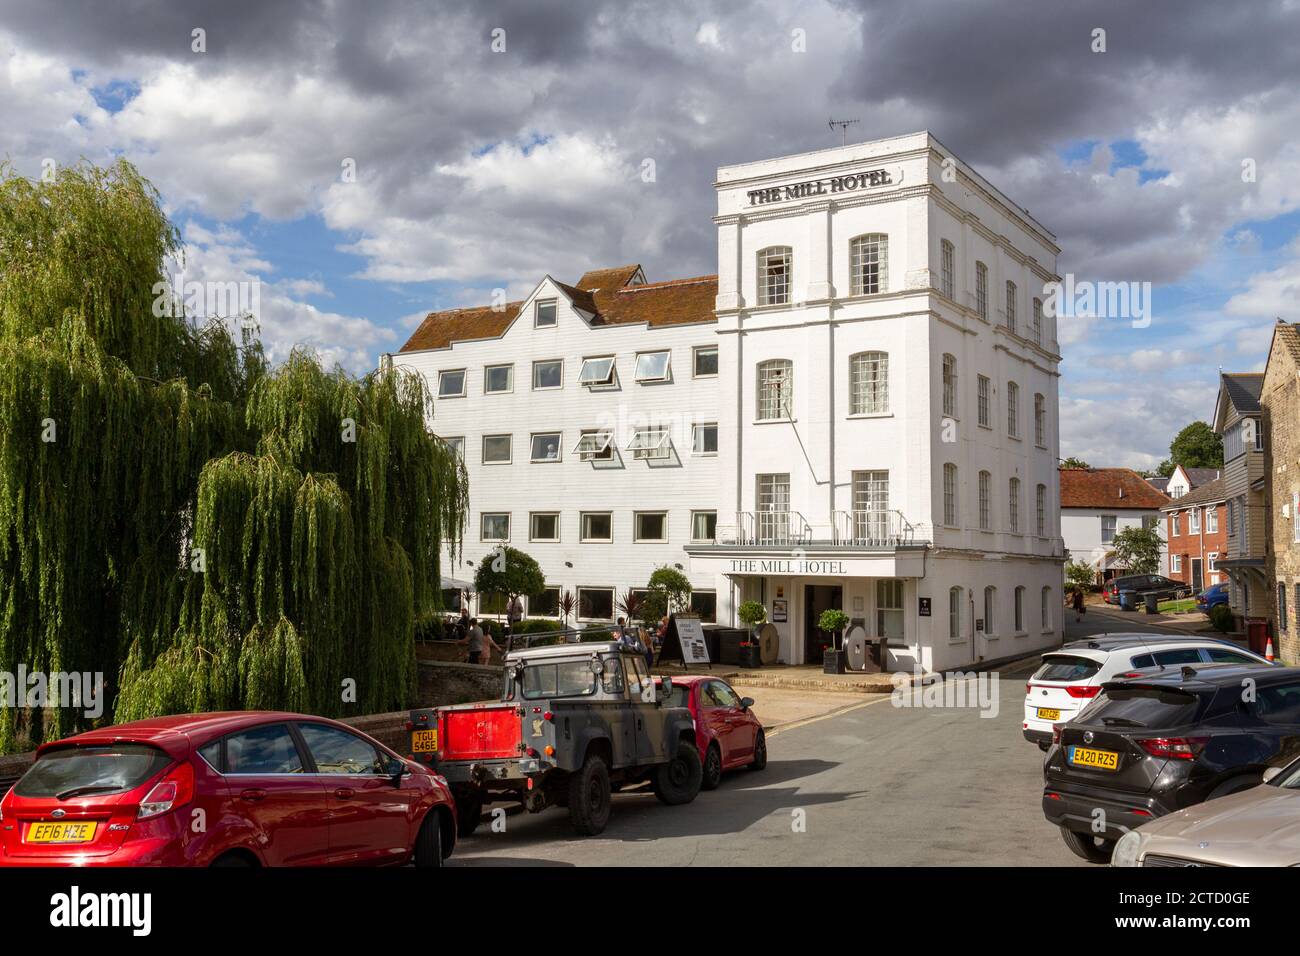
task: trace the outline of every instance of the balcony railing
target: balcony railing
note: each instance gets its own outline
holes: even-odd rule
[[[897,510],[874,511],[834,511],[830,523],[814,526],[798,511],[737,511],[735,525],[718,525],[714,544],[718,546],[793,548],[828,547],[884,550],[919,544],[914,526]]]
[[[778,547],[792,547],[809,544],[812,539],[812,528],[801,513],[796,511],[760,511],[756,512],[737,512],[733,543],[743,545],[768,545]]]
[[[855,510],[832,512],[833,543],[838,546],[873,548],[885,548],[909,545],[915,541],[915,529],[898,510]]]

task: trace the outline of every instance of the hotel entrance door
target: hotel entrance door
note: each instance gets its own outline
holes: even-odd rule
[[[841,586],[816,585],[806,585],[804,597],[805,618],[804,625],[805,649],[805,664],[821,664],[823,659],[823,646],[832,644],[833,635],[820,629],[817,625],[823,611],[832,608],[840,609],[842,605],[842,590]]]

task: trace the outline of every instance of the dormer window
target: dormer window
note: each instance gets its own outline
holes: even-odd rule
[[[758,302],[760,306],[790,304],[792,249],[787,246],[765,248],[759,251],[757,260]]]
[[[614,374],[615,358],[611,356],[595,358],[584,358],[582,368],[578,379],[580,385],[593,386],[608,386],[614,384]]]
[[[555,300],[537,301],[534,306],[534,323],[536,328],[548,328],[557,326],[557,305]]]
[[[669,458],[671,454],[671,446],[669,442],[669,429],[662,427],[636,429],[632,439],[627,446],[627,450],[633,452],[633,458],[637,460],[653,460]]]
[[[635,376],[637,382],[646,383],[667,381],[669,377],[670,355],[669,351],[652,352],[640,353],[637,358]]]

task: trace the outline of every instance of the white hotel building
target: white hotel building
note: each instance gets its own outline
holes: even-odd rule
[[[822,609],[839,606],[873,638],[888,637],[891,668],[938,670],[1006,658],[1060,642],[1063,551],[1058,493],[1058,352],[1055,321],[1041,306],[1059,251],[1050,233],[926,132],[719,169],[717,183],[718,275],[648,283],[638,265],[590,272],[569,286],[547,275],[521,303],[431,314],[392,361],[426,374],[437,397],[433,430],[463,448],[470,479],[471,522],[465,552],[476,563],[502,540],[537,557],[552,588],[528,612],[552,616],[561,590],[577,595],[581,619],[609,620],[626,590],[641,588],[659,565],[680,566],[692,581],[700,613],[730,625],[741,600],[762,600],[780,635],[781,660],[795,665],[819,660],[822,636],[814,624]],[[472,579],[472,567],[450,573]]]

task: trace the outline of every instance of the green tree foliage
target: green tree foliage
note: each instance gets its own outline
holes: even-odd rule
[[[1160,465],[1160,473],[1165,476],[1172,475],[1175,467],[1181,465],[1185,468],[1221,468],[1223,464],[1223,451],[1222,440],[1205,421],[1195,421],[1181,429],[1170,444],[1170,458]]]
[[[1155,527],[1147,528],[1132,526],[1121,529],[1115,536],[1111,546],[1119,566],[1126,568],[1132,574],[1152,574],[1159,570],[1161,541]]]
[[[466,494],[463,465],[425,428],[432,401],[418,376],[391,372],[355,379],[300,352],[270,373],[254,334],[235,339],[225,321],[198,322],[155,306],[167,286],[166,263],[184,253],[154,189],[124,160],[104,170],[83,163],[37,184],[0,167],[0,659],[0,670],[101,672],[106,676],[107,721],[219,707],[276,707],[340,714],[403,706],[413,673],[412,621],[437,606],[442,546],[460,541]],[[0,751],[21,737],[52,738],[79,729],[82,712],[65,708],[19,714],[0,709]],[[355,702],[343,700],[346,679],[356,680]]]
[[[652,572],[647,585],[647,591],[639,607],[639,611],[642,621],[648,625],[655,626],[662,617],[689,609],[692,587],[686,575],[675,568],[665,565],[657,568]]]
[[[533,596],[540,594],[545,586],[545,577],[536,560],[523,551],[504,545],[487,555],[479,562],[474,579],[474,589],[481,595],[503,595],[510,600],[522,595]]]
[[[1070,469],[1087,469],[1091,467],[1087,462],[1072,456],[1063,460],[1060,467]]]
[[[1072,589],[1088,590],[1095,582],[1095,570],[1089,565],[1083,562],[1068,561],[1065,567],[1065,579],[1068,586]]]

